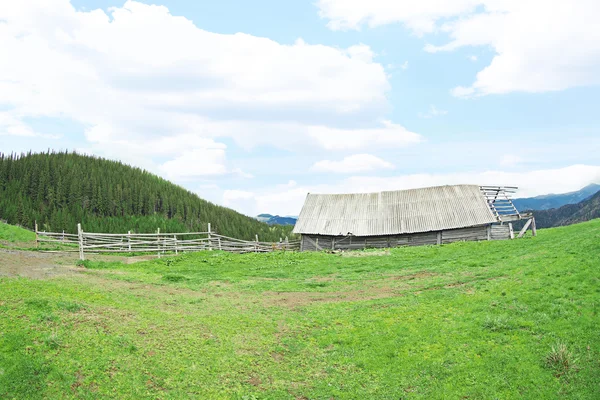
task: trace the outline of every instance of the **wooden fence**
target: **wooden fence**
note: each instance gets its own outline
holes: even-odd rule
[[[209,223],[208,232],[170,233],[155,233],[149,234],[133,233],[129,232],[125,234],[91,233],[82,231],[81,224],[78,224],[78,234],[74,234],[55,232],[44,232],[38,231],[36,223],[36,245],[40,243],[60,244],[73,246],[72,251],[78,251],[81,260],[85,260],[85,253],[157,253],[159,257],[162,254],[196,251],[215,250],[238,253],[282,251],[300,250],[300,240],[289,241],[287,237],[277,242],[260,242],[257,234],[254,241],[250,241],[233,238],[211,232]],[[76,245],[79,250],[74,250]]]

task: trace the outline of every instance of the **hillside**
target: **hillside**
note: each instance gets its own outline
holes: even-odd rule
[[[600,184],[591,184],[577,191],[560,194],[551,194],[538,196],[530,198],[513,199],[514,206],[520,211],[535,210],[545,210],[554,208],[558,208],[564,205],[571,204],[576,204],[589,198],[600,191]]]
[[[37,219],[40,230],[76,232],[76,224],[81,222],[85,230],[91,232],[154,232],[158,227],[164,232],[205,231],[209,221],[213,230],[221,234],[246,239],[253,239],[257,233],[261,240],[274,241],[291,233],[291,227],[271,226],[227,208],[205,201],[193,193],[146,171],[114,161],[71,153],[60,152],[43,154],[11,155],[0,154],[0,218],[32,229]]]
[[[182,255],[138,263],[86,261],[84,271],[63,266],[64,274],[57,268],[51,280],[1,277],[11,267],[0,261],[0,367],[0,399],[88,398],[313,399],[597,399],[600,386],[599,292],[600,278],[600,219],[572,226],[538,230],[538,236],[509,241],[475,242],[352,253],[347,255],[316,253],[225,254],[217,251]]]
[[[7,224],[0,220],[0,247],[5,243],[27,243],[33,246],[35,239],[35,233],[19,227]]]
[[[591,220],[591,219],[600,218],[600,191],[590,198],[579,203],[575,204],[568,204],[556,209],[533,211],[536,221],[536,226],[543,228],[568,225]]]
[[[289,225],[294,226],[297,220],[297,217],[289,217],[291,216],[283,217],[278,215],[264,214],[259,214],[256,218],[260,221],[264,222],[270,225]]]

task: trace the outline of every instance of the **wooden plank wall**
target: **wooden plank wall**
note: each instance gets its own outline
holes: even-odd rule
[[[473,241],[488,240],[488,226],[480,226],[478,227],[473,227],[450,230],[439,232],[430,232],[411,234],[382,236],[362,237],[351,236],[345,237],[339,236],[339,237],[315,235],[303,235],[301,251],[342,250],[356,250],[368,248],[386,248],[404,246],[409,246],[432,245],[450,243],[458,241]],[[507,232],[505,239],[509,238]]]
[[[491,240],[505,240],[510,239],[510,230],[509,225],[504,225],[496,224],[491,226]]]

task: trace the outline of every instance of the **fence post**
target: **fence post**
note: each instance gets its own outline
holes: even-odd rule
[[[221,239],[220,237],[217,237],[218,245],[218,249],[221,250],[222,250]]]
[[[35,222],[35,236],[36,248],[40,247],[39,246],[38,235],[38,228],[37,219]]]
[[[532,236],[536,237],[535,236],[537,235],[537,231],[536,226],[535,217],[532,217],[532,226],[531,224]]]
[[[208,239],[209,251],[211,251],[213,250],[212,245],[211,228],[211,223],[208,223]]]
[[[286,235],[285,240],[284,250],[288,250],[289,242],[288,238]]]
[[[157,228],[157,246],[158,258],[160,258],[160,228]]]
[[[128,231],[128,251],[131,252],[131,231]]]
[[[255,236],[255,252],[258,252],[258,244],[259,240],[258,235],[257,233]]]
[[[175,235],[173,236],[174,240],[175,252],[177,256],[178,253],[177,238],[177,236]]]
[[[78,234],[79,250],[79,256],[82,261],[86,258],[84,258],[83,239],[83,231],[80,223],[79,222],[77,226],[78,230]]]

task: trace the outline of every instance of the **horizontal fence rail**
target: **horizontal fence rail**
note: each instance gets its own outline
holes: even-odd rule
[[[275,251],[300,251],[300,240],[290,241],[286,238],[276,242],[260,242],[256,234],[256,241],[248,241],[217,234],[210,231],[210,223],[208,232],[164,233],[143,234],[130,232],[122,234],[96,233],[84,232],[78,223],[78,234],[74,234],[55,232],[42,232],[37,230],[36,223],[36,244],[47,243],[59,245],[66,244],[76,245],[78,249],[67,249],[63,251],[79,251],[80,259],[84,260],[84,253],[156,253],[160,254],[199,251],[207,251],[218,250],[235,253],[247,253],[252,252],[263,253]]]

